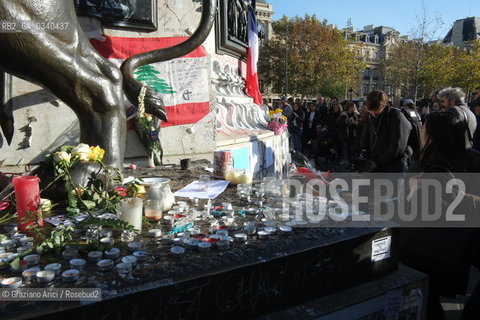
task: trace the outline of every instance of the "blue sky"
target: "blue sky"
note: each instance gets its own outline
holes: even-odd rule
[[[356,30],[363,29],[363,26],[373,24],[377,26],[383,25],[392,27],[398,30],[401,34],[412,35],[412,29],[419,25],[423,15],[422,1],[426,10],[427,17],[426,21],[434,21],[439,17],[443,22],[443,26],[432,22],[430,30],[435,29],[434,38],[443,38],[456,20],[471,16],[480,17],[480,0],[396,0],[372,0],[368,1],[354,0],[267,0],[273,7],[275,21],[285,15],[291,17],[298,15],[303,17],[305,14],[316,15],[320,20],[327,19],[329,24],[334,24],[339,28],[345,27],[349,18]]]

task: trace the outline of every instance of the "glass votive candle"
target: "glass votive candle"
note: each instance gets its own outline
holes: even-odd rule
[[[85,236],[87,241],[98,241],[98,240],[100,237],[101,226],[95,225],[91,225],[87,228]]]
[[[126,230],[124,230],[121,234],[120,238],[122,242],[126,242],[127,243],[133,241],[135,239],[135,235],[136,235],[134,231]]]
[[[128,224],[133,226],[137,231],[138,229],[141,233],[142,227],[143,200],[139,198],[125,198],[120,200],[120,202],[117,207],[117,216],[120,220],[128,222]]]
[[[100,238],[111,238],[112,236],[112,231],[110,230],[101,230],[100,233]]]
[[[152,229],[148,231],[149,236],[153,238],[160,238],[162,236],[162,232],[161,229]]]
[[[163,211],[162,210],[164,206],[163,202],[160,200],[147,200],[145,206],[145,217],[150,220],[154,221],[158,221],[162,219],[163,215]]]
[[[2,280],[1,283],[2,287],[7,288],[15,289],[19,288],[22,284],[22,278],[18,277],[10,277],[12,278],[7,278]]]
[[[100,241],[102,244],[109,246],[112,246],[114,243],[114,239],[109,237],[105,237],[107,238],[101,238]]]
[[[199,188],[202,190],[206,191],[210,188],[211,184],[211,180],[209,175],[200,175],[198,182],[199,184]]]
[[[200,241],[195,239],[190,239],[185,242],[185,246],[190,249],[195,249],[197,248]]]

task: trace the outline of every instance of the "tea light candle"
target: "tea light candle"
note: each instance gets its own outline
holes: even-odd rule
[[[102,244],[109,246],[112,246],[114,243],[114,239],[109,237],[105,237],[107,238],[101,238],[100,241]]]
[[[228,230],[228,226],[226,225],[218,225],[216,228],[216,230]]]
[[[256,233],[256,227],[254,226],[245,226],[244,228],[244,232],[248,235],[252,235]]]
[[[103,272],[108,271],[112,268],[113,264],[113,261],[110,259],[104,259],[97,262],[97,264],[98,269]]]
[[[116,268],[119,274],[123,274],[131,272],[132,268],[132,265],[128,263],[123,263],[123,262],[116,265]]]
[[[86,261],[83,259],[73,259],[71,260],[70,261],[70,266],[72,269],[76,269],[81,270],[85,267]]]
[[[291,234],[292,232],[292,228],[289,226],[282,226],[278,229],[280,230],[282,234]]]
[[[259,239],[265,240],[269,238],[270,234],[270,232],[266,231],[259,231],[258,234]]]
[[[233,209],[233,207],[231,203],[224,202],[223,204],[222,202],[222,206],[224,210],[232,211]]]
[[[201,241],[194,239],[190,239],[185,242],[185,246],[190,249],[196,249],[198,245],[198,243]]]
[[[55,276],[55,272],[51,270],[43,270],[45,271],[41,271],[37,272],[36,276],[37,282],[44,284],[47,283],[51,282],[54,278]]]
[[[90,252],[89,252],[87,256],[88,256],[88,261],[97,263],[96,262],[100,261],[103,255],[104,254],[100,251],[92,251]]]
[[[3,279],[1,283],[2,285],[2,287],[7,288],[15,289],[19,288],[22,284],[22,279],[19,277],[11,277],[9,278]]]
[[[39,267],[32,267],[34,268],[30,268],[22,272],[22,275],[25,281],[28,282],[32,281],[35,276],[36,276],[37,272],[41,271]]]
[[[173,239],[173,244],[176,246],[183,246],[184,244],[185,238],[181,237],[177,237]]]
[[[155,238],[160,238],[162,236],[162,232],[161,229],[152,229],[148,231],[149,236]]]
[[[60,272],[61,268],[61,264],[59,263],[52,263],[45,266],[45,270],[49,270],[53,271],[57,276]]]
[[[230,247],[230,242],[226,240],[220,240],[222,241],[218,241],[216,244],[218,250],[223,251],[228,250]]]
[[[135,251],[133,254],[133,256],[138,260],[136,261],[141,262],[145,261],[148,256],[148,252],[144,251]]]
[[[23,260],[26,261],[28,266],[34,266],[39,264],[40,256],[37,254],[31,254],[24,257]]]
[[[225,237],[221,240],[227,241],[231,243],[235,242],[234,241],[234,238],[230,236],[227,236]]]
[[[133,266],[135,266],[137,262],[137,258],[135,256],[131,255],[127,256],[125,256],[120,260],[124,263],[128,263],[132,265]]]
[[[277,230],[277,228],[275,227],[265,227],[264,230],[265,231],[269,232],[271,234],[275,233]]]
[[[105,253],[105,257],[108,259],[117,259],[120,255],[120,250],[117,248],[112,248],[109,250],[107,250],[103,253]]]
[[[63,256],[65,260],[70,260],[76,258],[78,255],[78,250],[72,248],[68,248],[70,249],[67,249],[62,252],[62,256]]]
[[[64,271],[62,274],[62,278],[64,282],[74,282],[78,280],[79,279],[80,271],[76,269],[71,269]]]
[[[234,233],[234,238],[236,242],[240,243],[244,243],[246,242],[248,238],[247,234],[243,233],[236,233],[235,235]]]
[[[185,253],[185,249],[183,247],[177,246],[173,246],[170,250],[173,255],[176,256],[180,256],[184,254]]]
[[[199,242],[197,246],[199,251],[202,252],[206,252],[210,251],[212,245],[210,244],[212,243],[206,242]]]
[[[224,237],[228,236],[228,231],[226,230],[218,230],[216,233],[220,238],[221,241]]]
[[[133,241],[128,244],[128,249],[133,252],[134,251],[136,251],[140,250],[142,246],[141,242],[137,241]]]
[[[125,198],[120,200],[120,202],[117,208],[117,216],[119,220],[125,221],[141,232],[142,228],[143,206],[143,200],[139,198]]]
[[[200,240],[200,241],[205,239],[207,236],[206,234],[198,233],[199,234],[195,234],[193,237],[194,239],[199,240]]]

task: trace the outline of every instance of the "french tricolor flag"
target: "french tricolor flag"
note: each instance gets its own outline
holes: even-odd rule
[[[256,16],[254,10],[251,5],[248,10],[248,44],[249,46],[247,56],[247,65],[246,84],[246,88],[247,94],[254,98],[254,103],[258,105],[262,105],[263,101],[262,96],[259,89],[258,80],[257,65],[259,54],[259,44],[257,23]]]

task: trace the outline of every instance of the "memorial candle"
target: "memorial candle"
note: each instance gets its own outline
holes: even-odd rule
[[[117,208],[117,216],[120,220],[125,221],[141,232],[142,228],[143,203],[141,198],[126,198],[121,200]]]
[[[43,226],[43,222],[42,213],[40,207],[39,177],[34,176],[21,176],[13,178],[13,183],[15,192],[18,220],[19,227],[21,231],[26,231],[28,226],[34,223],[27,215],[27,211],[36,212],[36,219],[39,226]]]

